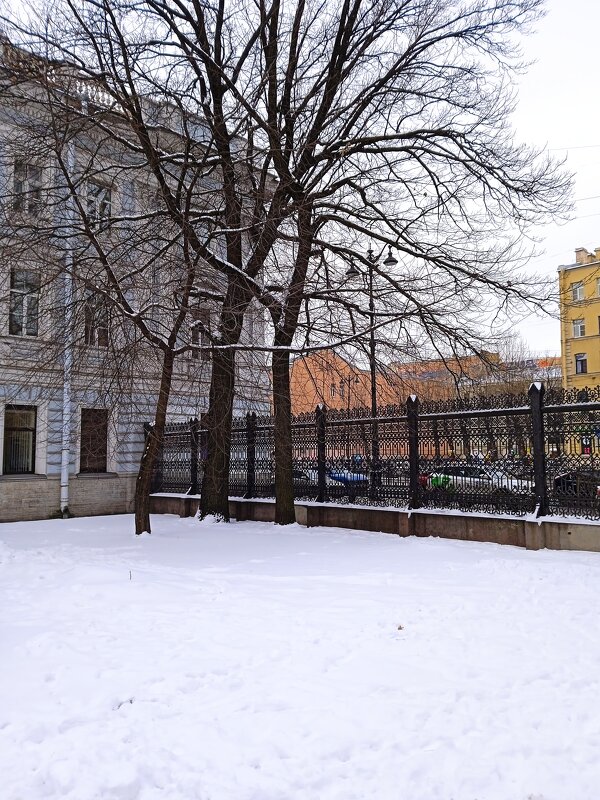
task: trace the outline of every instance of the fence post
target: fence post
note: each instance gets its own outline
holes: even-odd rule
[[[254,497],[256,476],[256,422],[257,416],[255,412],[248,412],[246,415],[246,449],[247,471],[246,491],[244,495],[245,499]]]
[[[162,490],[162,468],[163,448],[162,443],[157,454],[152,476],[151,487],[151,492],[157,492]],[[144,448],[146,448],[152,425],[151,423],[145,422],[143,423],[144,435]]]
[[[188,491],[188,495],[195,495],[199,494],[198,475],[198,460],[199,438],[199,422],[198,418],[190,418],[190,487]]]
[[[409,461],[409,509],[415,509],[420,507],[419,490],[419,451],[418,428],[419,401],[416,395],[411,395],[407,400],[406,404],[408,437]]]
[[[318,489],[317,502],[324,502],[326,497],[326,417],[325,408],[321,405],[317,405],[316,410],[317,444],[317,463]]]
[[[199,459],[202,466],[202,473],[204,470],[204,466],[207,458],[208,448],[208,432],[205,426],[204,420],[206,413],[201,411],[199,419],[199,433],[198,437],[199,445]]]
[[[548,501],[546,481],[546,462],[543,408],[543,400],[545,392],[544,385],[540,382],[533,382],[530,387],[528,393],[530,401],[532,421],[533,455],[534,482],[537,510],[537,517],[548,515]]]

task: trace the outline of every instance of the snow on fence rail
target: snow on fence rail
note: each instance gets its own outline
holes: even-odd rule
[[[600,388],[546,394],[543,385],[533,383],[527,396],[512,395],[422,403],[412,396],[404,406],[388,406],[374,419],[363,409],[329,412],[322,408],[293,419],[293,480],[296,499],[410,508],[433,507],[499,513],[578,516],[600,519]],[[250,498],[273,497],[275,492],[273,419],[250,413],[233,421],[230,461],[230,495]],[[200,420],[168,424],[154,477],[153,491],[199,493],[207,440]]]

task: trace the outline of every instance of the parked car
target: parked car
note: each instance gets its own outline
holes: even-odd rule
[[[369,477],[367,473],[363,472],[355,472],[350,470],[334,468],[328,471],[327,475],[330,480],[347,488],[350,494],[355,496],[360,493],[368,489],[369,483]]]
[[[554,490],[557,494],[577,498],[593,498],[600,501],[600,475],[594,472],[578,471],[572,471],[557,475],[554,479]]]
[[[316,497],[318,490],[318,475],[316,470],[305,470],[294,468],[292,471],[292,478],[295,496],[301,496]],[[270,471],[265,479],[265,487],[270,495],[275,496],[275,471]],[[257,479],[257,487],[260,487],[261,482]]]
[[[533,483],[529,480],[515,478],[504,470],[496,467],[483,467],[479,465],[466,465],[445,466],[426,476],[426,488],[439,490],[454,491],[458,490],[515,493],[524,494],[533,492]],[[423,475],[419,481],[423,486]]]
[[[292,471],[292,478],[295,496],[317,496],[319,484],[318,477],[318,470],[314,469],[305,469],[305,470],[294,468]],[[340,483],[336,480],[326,471],[325,482],[327,487],[340,486]],[[271,492],[274,496],[275,490],[275,472],[270,472],[269,484]]]
[[[382,477],[390,481],[395,479],[408,480],[409,470],[409,463],[407,458],[397,457],[398,458],[391,457],[382,459],[381,464],[381,471]]]

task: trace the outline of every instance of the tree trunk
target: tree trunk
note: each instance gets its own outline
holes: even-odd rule
[[[209,409],[203,420],[203,424],[207,429],[207,445],[206,464],[203,476],[201,492],[201,519],[212,514],[229,522],[229,504],[228,497],[231,433],[235,380],[235,350],[213,351],[213,367],[209,400]]]
[[[297,224],[298,232],[298,248],[289,290],[285,304],[280,313],[279,317],[274,319],[275,332],[274,343],[277,348],[272,354],[272,372],[274,416],[275,458],[275,491],[276,499],[275,522],[281,525],[295,523],[291,413],[291,401],[289,368],[290,354],[288,348],[292,343],[297,327],[313,240],[312,213],[311,203],[299,207]]]
[[[275,470],[275,489],[276,499],[275,522],[282,525],[294,523],[295,519],[293,476],[291,408],[289,364],[290,357],[288,351],[274,351],[272,357],[273,402],[274,410]]]
[[[158,399],[155,412],[154,424],[150,429],[147,436],[145,449],[140,462],[135,493],[135,531],[137,535],[151,532],[150,519],[150,492],[154,467],[161,444],[163,440],[169,397],[171,388],[174,359],[172,352],[168,351],[164,353]]]

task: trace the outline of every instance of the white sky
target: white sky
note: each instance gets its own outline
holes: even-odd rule
[[[546,146],[558,156],[567,155],[567,167],[575,173],[575,197],[577,201],[570,221],[563,225],[549,225],[539,231],[543,244],[544,255],[532,262],[532,269],[555,276],[558,265],[573,263],[575,247],[586,247],[589,251],[600,244],[600,109],[598,35],[600,28],[600,4],[595,0],[547,0],[548,15],[539,23],[537,31],[523,41],[526,59],[537,61],[520,81],[519,106],[513,121],[519,139],[540,146]],[[560,353],[559,321],[533,318],[519,326],[519,331],[532,350],[541,353]]]

